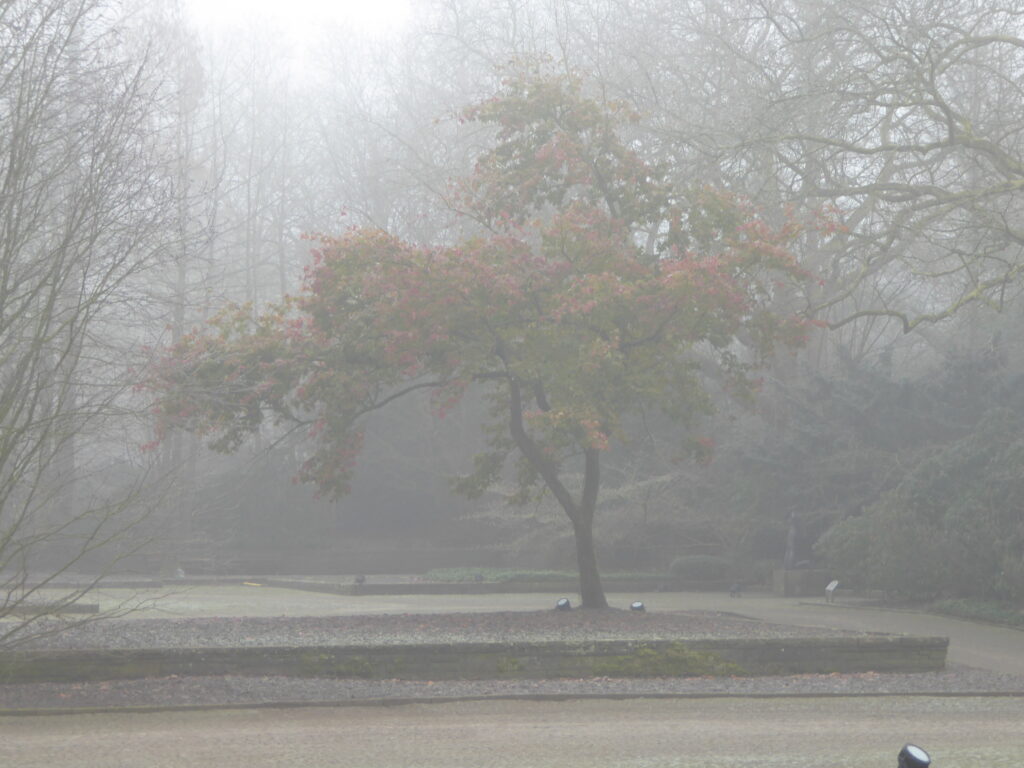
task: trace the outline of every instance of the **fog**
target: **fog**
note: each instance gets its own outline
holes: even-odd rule
[[[208,4],[134,0],[5,0],[0,7],[0,589],[15,597],[40,580],[109,574],[410,573],[457,567],[576,571],[639,572],[765,585],[781,566],[827,570],[852,587],[920,598],[1024,599],[1024,357],[1019,276],[1024,262],[1024,29],[1016,3],[959,1],[424,0],[373,4]],[[488,318],[465,322],[464,347],[446,346],[414,373],[371,354],[353,329],[386,314],[353,315],[315,352],[269,343],[255,363],[231,343],[276,339],[310,295],[318,237],[381,230],[410,248],[461,254],[491,242],[480,287],[501,270],[492,235],[544,254],[551,221],[589,198],[593,178],[503,212],[516,226],[486,218],[473,193],[503,204],[537,194],[550,179],[513,193],[504,162],[543,163],[544,156],[494,152],[542,143],[507,112],[499,120],[464,112],[475,104],[507,105],[517,77],[558,84],[566,114],[601,115],[581,128],[551,122],[587,151],[594,136],[623,189],[594,203],[617,227],[637,207],[621,245],[659,275],[682,219],[694,263],[746,248],[789,252],[800,267],[749,289],[757,299],[725,330],[695,330],[685,343],[630,360],[585,377],[573,362],[582,339],[609,344],[640,322],[619,304],[563,338],[558,321],[534,340],[532,320],[486,346],[472,335]],[[351,344],[343,385],[314,400],[288,371]],[[715,207],[767,231],[759,240],[720,228],[702,244],[697,211]],[[358,364],[369,383],[355,406],[349,399]],[[456,377],[453,349],[480,364]],[[801,339],[785,337],[786,317],[800,323]],[[584,574],[584,602],[601,592]]]

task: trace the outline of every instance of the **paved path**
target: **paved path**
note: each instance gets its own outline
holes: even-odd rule
[[[375,707],[359,707],[64,716],[0,717],[0,765],[24,768],[85,768],[211,766],[222,768],[260,768],[264,766],[350,766],[354,768],[700,768],[891,768],[904,741],[919,743],[931,752],[936,768],[1018,768],[1024,764],[1024,700],[1017,698],[895,698],[753,700],[749,699],[530,702],[510,701]]]
[[[817,602],[757,596],[730,599],[714,594],[684,594],[667,595],[666,606],[732,611],[774,622],[804,626],[825,626],[863,631],[932,636],[945,636],[950,638],[948,662],[1000,672],[1024,675],[1024,631],[966,621],[948,617],[907,611],[896,611],[825,604],[824,600]],[[650,597],[651,606],[660,604],[662,595]]]

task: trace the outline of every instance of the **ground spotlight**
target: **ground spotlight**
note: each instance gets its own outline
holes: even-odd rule
[[[630,610],[636,612],[645,612],[646,610],[644,603],[640,601],[636,601],[631,603]]]
[[[929,755],[921,748],[911,744],[906,744],[898,755],[898,764],[899,768],[927,768],[932,764]]]
[[[570,600],[567,598],[560,598],[555,605],[555,609],[561,611],[568,611],[572,608]]]

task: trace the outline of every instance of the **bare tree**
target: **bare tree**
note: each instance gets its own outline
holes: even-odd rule
[[[1024,265],[1024,245],[1019,226],[1024,145],[1021,85],[1024,74],[1024,17],[1015,3],[858,0],[846,3],[769,0],[749,4],[715,0],[677,4],[648,0],[644,17],[664,31],[650,54],[636,60],[644,77],[628,84],[637,100],[656,111],[669,155],[682,170],[703,159],[703,178],[720,179],[759,198],[834,207],[850,231],[826,252],[808,251],[808,263],[821,272],[822,290],[811,299],[816,310],[835,328],[874,318],[893,320],[893,330],[903,332],[953,316],[964,305],[975,302],[1001,306]],[[664,57],[666,45],[687,55]]]
[[[155,76],[157,54],[133,26],[125,8],[113,0],[7,0],[0,5],[0,264],[0,617],[18,617],[0,625],[0,646],[9,646],[56,627],[44,619],[64,611],[97,581],[97,576],[65,585],[67,578],[80,571],[101,572],[134,547],[131,532],[147,508],[140,494],[142,472],[133,461],[132,438],[123,437],[129,362],[123,344],[135,310],[131,299],[139,277],[154,254],[153,240],[162,229],[170,199],[165,182],[167,165],[155,149],[164,127],[160,83]]]

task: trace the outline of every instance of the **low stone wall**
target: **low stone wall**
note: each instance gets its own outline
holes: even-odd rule
[[[872,637],[753,639],[648,642],[628,641],[452,644],[436,645],[273,647],[59,651],[16,651],[0,654],[0,683],[73,682],[183,675],[280,675],[298,677],[339,677],[429,679],[550,678],[797,674],[843,672],[918,672],[940,670],[945,664],[948,638]]]
[[[200,560],[182,564],[187,573],[217,572],[239,574],[269,574],[280,573],[314,575],[330,575],[340,573],[389,574],[404,573],[423,573],[432,569],[456,567],[477,568],[510,567],[509,553],[498,547],[476,546],[466,547],[402,546],[382,546],[380,542],[357,542],[351,547],[338,551],[311,551],[307,548],[292,550],[275,549],[263,552],[242,553],[235,557],[230,567],[217,569],[215,565]]]
[[[859,638],[792,638],[788,640],[721,640],[707,641],[717,654],[759,674],[850,673],[871,671],[880,672],[917,672],[936,671],[944,668],[949,639],[942,637],[872,636]],[[689,644],[697,650],[705,647],[701,641]]]

